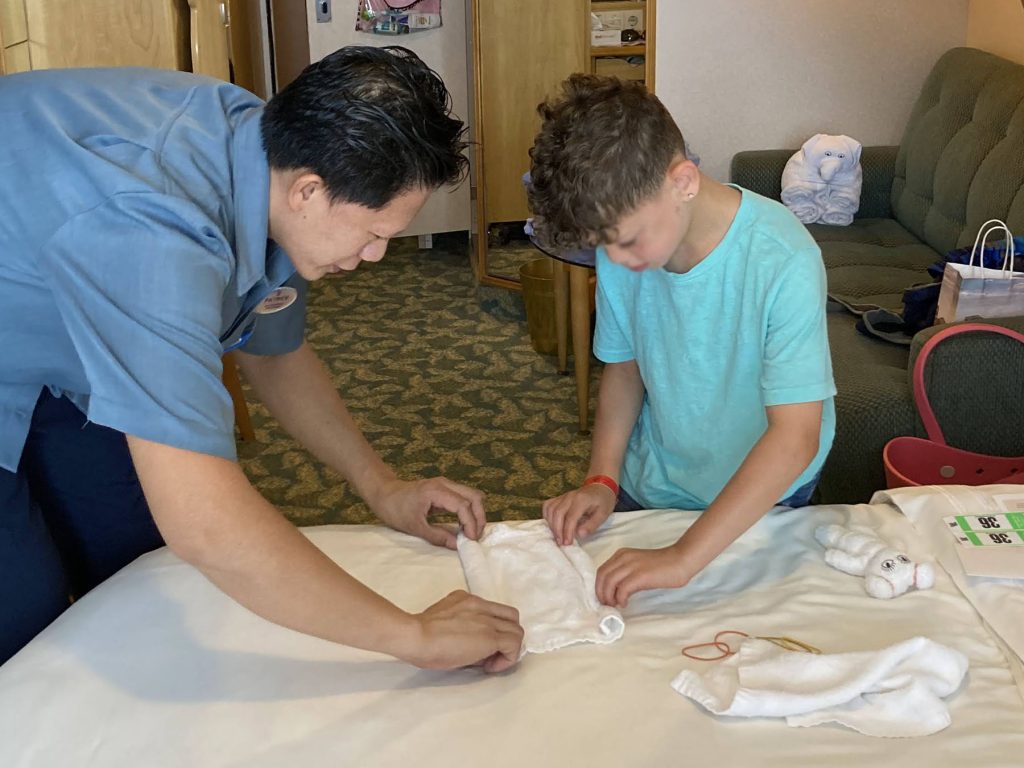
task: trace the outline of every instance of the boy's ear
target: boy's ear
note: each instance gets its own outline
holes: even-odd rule
[[[667,177],[675,192],[679,194],[683,200],[691,199],[699,192],[700,182],[700,173],[696,165],[690,160],[683,158],[679,158],[671,164],[667,173]]]

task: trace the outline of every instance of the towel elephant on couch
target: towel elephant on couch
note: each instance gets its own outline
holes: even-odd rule
[[[848,226],[859,208],[862,183],[862,170],[860,164],[862,145],[848,136],[816,134],[805,142],[800,150],[789,159],[783,171],[781,199],[804,224],[817,223]]]

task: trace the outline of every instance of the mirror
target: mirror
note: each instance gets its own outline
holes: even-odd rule
[[[525,221],[491,223],[487,229],[486,274],[499,279],[520,281],[520,267],[544,256],[530,241],[524,231]]]

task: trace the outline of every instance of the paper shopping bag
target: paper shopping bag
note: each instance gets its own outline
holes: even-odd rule
[[[1024,273],[1012,272],[1009,266],[1014,264],[1015,253],[1012,233],[1002,221],[990,220],[981,227],[975,242],[970,262],[966,264],[949,263],[945,265],[936,314],[936,323],[947,323],[971,317],[993,318],[1024,315]],[[1005,255],[1002,269],[987,268],[975,263],[975,257],[979,251],[979,242],[983,249],[986,237],[993,231],[1005,233]]]

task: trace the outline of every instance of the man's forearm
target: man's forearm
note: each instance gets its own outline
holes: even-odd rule
[[[395,478],[395,474],[382,460],[366,440],[316,354],[306,342],[295,352],[277,356],[259,356],[236,353],[239,364],[247,380],[267,407],[287,431],[320,460],[343,475],[365,500],[382,480]]]
[[[140,479],[155,520],[169,547],[240,604],[274,623],[335,642],[407,658],[416,641],[417,621],[349,575],[305,538],[251,487],[236,463],[129,437],[129,445]]]
[[[592,451],[588,475],[607,475],[618,479],[629,438],[636,423],[641,407],[645,390],[636,362],[631,361],[624,363],[607,364],[601,378],[592,442]]]
[[[675,546],[686,570],[687,581],[695,576],[776,504],[782,495],[815,457],[818,446],[817,436],[805,430],[774,426],[769,426],[734,475],[709,507],[691,526]]]

